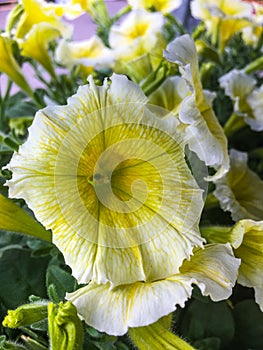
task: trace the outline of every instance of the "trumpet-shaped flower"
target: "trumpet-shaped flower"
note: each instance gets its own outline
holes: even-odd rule
[[[233,220],[237,221],[241,219],[250,219],[259,220],[263,219],[263,182],[256,173],[255,173],[247,167],[247,154],[232,149],[230,152],[230,169],[224,177],[215,182],[216,187],[214,194],[219,201],[221,208],[225,211],[230,211]]]
[[[198,155],[199,158],[204,161],[206,165],[210,166],[218,170],[216,174],[209,180],[221,178],[229,170],[229,159],[227,151],[227,141],[222,128],[219,123],[212,108],[212,102],[213,96],[209,93],[203,91],[198,68],[198,61],[197,52],[193,41],[189,35],[183,35],[172,42],[168,44],[166,51],[164,55],[167,60],[178,64],[183,78],[191,87],[192,92],[184,98],[179,113],[179,118],[181,122],[187,126],[185,132],[188,138],[189,148]]]
[[[253,10],[251,4],[245,2],[240,0],[234,0],[230,1],[224,0],[193,0],[191,3],[191,12],[193,17],[203,20],[208,30],[212,36],[213,43],[217,43],[219,41],[220,45],[220,49],[223,50],[228,40],[235,34],[242,29],[252,24],[249,18],[251,17]]]
[[[109,283],[101,285],[92,282],[86,286],[81,288],[75,292],[67,294],[66,298],[70,300],[76,307],[80,316],[85,320],[87,324],[91,325],[97,329],[115,335],[121,335],[127,332],[128,327],[136,327],[148,325],[156,321],[163,316],[175,311],[177,305],[184,307],[185,303],[192,293],[192,284],[198,285],[202,293],[210,296],[212,300],[217,301],[228,298],[231,294],[232,288],[235,283],[237,275],[237,271],[240,263],[239,259],[234,258],[230,245],[206,245],[205,250],[199,249],[196,250],[190,261],[184,261],[178,274],[172,275],[164,279],[156,280],[149,282],[138,282],[131,284],[123,285],[112,288]]]
[[[23,12],[18,20],[16,29],[15,34],[16,38],[24,38],[27,33],[32,29],[33,25],[44,22],[49,24],[55,28],[60,31],[63,36],[68,37],[71,35],[71,26],[63,23],[59,17],[63,15],[61,6],[57,7],[55,5],[51,5],[42,0],[22,0],[23,8]],[[12,12],[11,12],[9,16],[12,16]]]
[[[8,166],[13,173],[12,179],[7,182],[10,197],[23,198],[34,212],[37,219],[47,228],[52,230],[54,243],[60,248],[75,277],[82,283],[88,283],[91,279],[95,283],[105,283],[109,281],[111,285],[157,280],[178,273],[183,260],[190,257],[195,246],[202,246],[203,241],[198,230],[198,223],[203,204],[202,193],[191,174],[184,158],[184,143],[176,132],[173,117],[166,120],[155,116],[152,109],[147,108],[147,100],[140,88],[123,76],[113,75],[110,86],[106,79],[103,86],[96,86],[90,76],[89,80],[90,84],[79,88],[77,94],[70,98],[66,106],[48,107],[38,112],[29,131],[29,138],[13,156]]]
[[[219,79],[221,87],[225,89],[226,95],[230,97],[234,103],[234,111],[238,116],[243,117],[245,122],[250,126],[252,130],[257,131],[263,131],[263,117],[262,113],[263,107],[263,85],[259,88],[255,88],[256,84],[256,80],[242,71],[234,69]]]
[[[141,8],[150,9],[154,8],[156,11],[164,13],[168,13],[180,7],[182,2],[182,0],[156,0],[128,0],[128,3],[135,9]]]
[[[31,96],[33,93],[24,76],[21,69],[18,64],[13,55],[12,48],[12,39],[11,39],[3,34],[1,34],[0,37],[0,72],[4,72],[6,74],[23,90],[29,95]]]
[[[186,82],[183,78],[176,76],[172,77],[168,77],[149,97],[149,100],[151,104],[157,105],[165,109],[165,110],[172,111],[175,115],[179,117],[179,113],[181,105],[185,97],[190,94],[190,89]]]
[[[141,65],[145,68],[145,62],[154,68],[159,64],[162,59],[162,51],[165,47],[166,43],[162,34],[162,28],[164,24],[164,16],[160,13],[150,13],[143,9],[140,9],[129,12],[131,13],[119,24],[113,25],[110,30],[109,39],[110,46],[114,49],[116,57],[115,71],[122,73],[127,72],[127,66],[132,65],[136,59],[141,59],[139,64],[133,69],[137,70],[137,66]],[[150,57],[150,63],[149,60],[149,55]]]
[[[54,77],[55,73],[51,58],[48,52],[48,46],[50,42],[58,38],[60,34],[59,30],[55,28],[51,25],[45,22],[41,23],[35,24],[23,40],[19,40],[19,45],[22,50],[21,53],[24,56],[30,57],[34,59],[40,63],[50,74],[50,75]]]
[[[239,269],[238,280],[239,283],[247,287],[253,287],[255,291],[255,299],[263,312],[263,282],[262,278],[263,262],[263,221],[244,220],[240,220],[236,225],[231,228],[229,227],[206,227],[203,232],[205,238],[210,242],[223,243],[230,242],[234,249],[235,256],[241,259],[241,264]]]
[[[75,65],[80,66],[81,71],[85,77],[94,71],[94,69],[108,68],[112,66],[114,59],[112,51],[105,46],[100,38],[95,35],[88,40],[77,42],[69,42],[62,39],[59,43],[56,52],[56,58],[58,62],[70,69],[72,69]]]

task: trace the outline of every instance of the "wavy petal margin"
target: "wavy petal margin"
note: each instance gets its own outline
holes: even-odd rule
[[[263,221],[241,220],[232,227],[226,227],[216,226],[206,227],[201,230],[202,234],[206,238],[208,242],[219,243],[225,243],[230,242],[230,243],[234,249],[235,256],[241,259],[241,264],[239,269],[238,280],[237,278],[238,283],[247,287],[253,287],[255,291],[255,299],[263,312],[263,281],[262,277],[263,263]]]
[[[215,182],[216,188],[213,193],[218,200],[221,207],[224,211],[230,211],[232,219],[235,221],[242,219],[246,219],[261,220],[263,217],[263,182],[257,174],[248,168],[247,163],[247,153],[231,149],[230,152],[230,169],[226,175],[217,181]]]
[[[243,235],[243,240],[241,244],[234,252],[237,257],[241,259],[241,265],[239,270],[238,283],[245,286],[249,287],[253,287],[255,291],[255,299],[263,312],[263,280],[262,276],[263,266],[263,221],[243,220],[236,224],[232,230],[235,236],[235,231],[240,231]]]
[[[66,298],[72,302],[76,307],[80,316],[84,319],[86,323],[101,331],[115,335],[121,335],[126,333],[129,327],[136,327],[148,325],[156,321],[163,316],[173,312],[176,308],[176,304],[184,308],[185,303],[192,293],[192,284],[198,285],[204,295],[208,295],[215,301],[223,300],[230,296],[237,277],[237,272],[240,261],[234,257],[230,245],[213,244],[205,246],[205,249],[198,249],[192,257],[190,261],[185,261],[180,269],[180,273],[165,279],[149,283],[139,282],[132,284],[111,288],[110,284],[100,285],[92,283],[72,293],[67,294]]]
[[[164,53],[164,57],[169,61],[179,65],[182,76],[191,87],[193,91],[192,95],[186,97],[183,102],[179,114],[180,121],[188,126],[185,131],[189,139],[189,148],[198,155],[198,157],[206,163],[206,165],[213,167],[217,170],[216,174],[206,178],[210,181],[218,179],[224,175],[229,170],[229,159],[227,149],[227,139],[216,117],[212,108],[212,102],[211,95],[203,91],[198,68],[198,58],[196,48],[194,42],[188,34],[177,38],[172,42],[168,44],[166,51]]]

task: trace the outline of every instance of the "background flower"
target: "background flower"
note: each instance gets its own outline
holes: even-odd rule
[[[234,69],[225,75],[220,78],[220,84],[222,88],[224,88],[226,95],[230,97],[234,103],[234,111],[238,116],[243,117],[245,122],[253,129],[251,130],[259,131],[263,131],[263,120],[261,111],[263,107],[262,102],[263,90],[263,86],[256,88],[256,80],[251,76],[242,71]]]
[[[241,219],[249,219],[260,220],[263,216],[263,203],[262,199],[263,191],[263,181],[258,177],[259,176],[247,167],[247,153],[237,151],[232,149],[230,152],[230,169],[224,177],[215,182],[216,188],[214,194],[219,201],[221,208],[226,211],[230,211],[233,220],[237,221]]]
[[[214,179],[219,178],[229,169],[229,160],[227,154],[227,141],[222,129],[216,117],[212,108],[212,102],[213,96],[203,91],[198,69],[198,62],[197,53],[194,42],[189,35],[183,35],[172,42],[168,44],[167,48],[164,55],[167,60],[178,64],[181,69],[182,78],[191,86],[191,94],[186,96],[182,103],[179,113],[179,118],[181,122],[187,126],[185,132],[188,138],[188,143],[190,150],[196,153],[200,159],[204,161],[206,165],[216,168],[217,172],[213,177]]]
[[[134,9],[141,8],[149,9],[153,8],[157,11],[164,13],[172,12],[174,10],[180,7],[182,0],[159,0],[155,1],[151,0],[129,0],[128,2]]]
[[[89,40],[69,42],[65,40],[61,40],[58,45],[56,52],[56,60],[61,64],[65,66],[69,69],[71,69],[75,66],[79,66],[79,67],[85,78],[96,69],[103,69],[108,68],[113,66],[114,58],[113,51],[107,48],[104,44],[100,38],[96,36],[92,36]]]

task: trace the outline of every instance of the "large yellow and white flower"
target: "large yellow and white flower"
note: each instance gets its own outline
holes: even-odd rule
[[[257,131],[263,131],[263,116],[262,112],[263,108],[263,85],[256,89],[256,80],[241,70],[233,69],[228,73],[220,78],[219,80],[221,87],[225,89],[225,94],[231,98],[234,103],[234,110],[235,114],[241,118],[244,118],[244,121],[250,126],[252,130]]]
[[[100,38],[94,35],[90,39],[82,41],[78,41],[70,42],[62,39],[59,43],[56,50],[56,60],[61,64],[65,66],[69,69],[71,69],[75,66],[79,66],[82,73],[86,77],[96,69],[107,68],[112,67],[114,60],[114,56],[112,50],[106,47]]]
[[[237,277],[237,271],[240,264],[240,261],[234,257],[230,245],[216,244],[206,245],[205,250],[197,249],[189,261],[184,261],[180,269],[179,273],[169,276],[167,278],[145,282],[139,281],[135,283],[112,287],[109,283],[99,285],[93,282],[81,288],[75,292],[67,294],[66,298],[73,302],[77,309],[80,316],[84,319],[86,323],[94,327],[99,330],[115,335],[121,335],[127,332],[129,327],[136,327],[145,326],[153,323],[163,316],[168,314],[174,311],[179,304],[183,308],[185,303],[192,293],[192,284],[197,284],[203,295],[208,295],[215,301],[226,299],[230,296]]]
[[[212,106],[213,95],[207,91],[203,91],[199,73],[197,52],[194,42],[189,35],[185,35],[176,38],[173,42],[169,43],[164,54],[166,59],[179,65],[182,77],[190,87],[189,92],[184,88],[185,97],[181,103],[179,114],[179,118],[182,124],[186,125],[185,132],[187,137],[190,150],[196,153],[200,159],[204,161],[206,165],[214,168],[218,171],[209,180],[214,180],[223,176],[229,170],[229,160],[227,148],[227,140],[221,127],[214,113]]]
[[[133,9],[143,8],[147,9],[151,9],[153,8],[157,11],[164,13],[168,13],[180,7],[182,0],[128,0],[128,4],[132,6]]]
[[[237,151],[231,148],[230,153],[230,168],[227,174],[223,177],[215,182],[216,188],[213,193],[219,201],[221,208],[225,211],[230,211],[232,219],[236,221],[243,219],[263,220],[263,182],[258,175],[248,168],[247,163],[248,158],[246,153]]]
[[[209,32],[212,36],[212,39],[214,43],[220,42],[220,49],[223,50],[228,40],[235,34],[242,29],[248,26],[252,25],[250,18],[253,12],[251,4],[245,2],[240,0],[234,0],[230,1],[224,0],[193,0],[191,3],[191,12],[193,17],[203,20]]]
[[[176,120],[172,118],[162,119],[155,115],[153,109],[147,109],[147,100],[140,88],[124,76],[112,75],[110,85],[106,79],[103,86],[96,86],[90,76],[88,85],[79,88],[77,94],[70,98],[66,106],[48,107],[38,112],[29,131],[28,139],[13,156],[8,167],[13,173],[12,179],[7,182],[10,197],[23,198],[34,212],[38,220],[48,229],[52,230],[54,243],[60,248],[78,281],[87,284],[91,279],[95,283],[109,283],[114,286],[133,282],[157,280],[178,273],[183,260],[189,258],[195,246],[202,246],[203,242],[198,229],[198,223],[203,204],[202,193],[191,174],[184,158],[184,142],[176,132]]]

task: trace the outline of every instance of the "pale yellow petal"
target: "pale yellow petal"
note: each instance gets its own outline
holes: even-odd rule
[[[229,297],[236,279],[239,260],[234,258],[230,246],[220,245],[209,245],[203,250],[196,251],[194,256],[183,264],[180,274],[174,275],[162,280],[156,281],[149,283],[140,282],[111,288],[110,284],[100,285],[92,283],[72,293],[67,294],[66,298],[74,303],[80,316],[84,319],[86,323],[94,327],[99,330],[115,335],[121,335],[127,332],[129,327],[136,327],[148,325],[156,321],[163,316],[168,314],[175,310],[178,304],[183,308],[187,299],[191,296],[192,288],[192,283],[197,284],[205,295],[210,295],[213,300],[217,301]]]
[[[203,91],[198,68],[198,60],[197,53],[194,42],[189,35],[183,35],[172,42],[168,45],[164,55],[167,60],[178,64],[181,70],[182,77],[192,86],[193,92],[191,96],[185,97],[179,113],[179,117],[182,122],[187,125],[186,131],[189,141],[189,148],[198,155],[198,157],[206,163],[206,165],[213,167],[217,170],[216,174],[207,178],[211,181],[220,178],[226,173],[229,168],[229,159],[227,149],[227,140],[222,128],[219,123],[213,111],[211,95]]]
[[[185,261],[180,269],[181,274],[190,278],[191,277],[193,283],[196,283],[199,287],[204,295],[209,295],[213,301],[217,301],[227,299],[231,294],[237,278],[238,269],[241,261],[235,257],[231,248],[230,244],[211,244],[205,246],[205,249],[197,249],[190,261]]]
[[[248,219],[261,220],[263,217],[263,203],[262,199],[263,193],[263,182],[258,175],[248,168],[247,163],[247,153],[237,151],[232,149],[230,152],[230,171],[222,178],[215,182],[216,188],[214,194],[219,201],[221,208],[225,211],[230,211],[233,220],[237,221],[241,219]]]
[[[84,73],[85,77],[95,69],[108,68],[113,65],[114,58],[112,50],[111,50],[105,46],[100,38],[94,35],[90,39],[81,41],[74,41],[70,42],[65,40],[61,40],[58,45],[56,51],[56,60],[61,64],[71,69],[75,66],[79,66],[81,71]]]
[[[263,221],[242,220],[233,228],[233,232],[236,230],[243,230],[244,236],[242,243],[235,251],[235,255],[241,259],[241,265],[239,271],[238,282],[243,285],[249,287],[253,287],[255,290],[255,298],[261,309],[263,312],[263,281],[262,277],[263,263]]]
[[[187,84],[183,78],[176,76],[174,77],[168,77],[149,97],[149,102],[160,107],[161,107],[178,115],[183,100],[186,96],[190,94],[190,90]]]
[[[44,22],[42,23],[35,24],[26,36],[24,40],[19,42],[19,45],[22,50],[21,53],[24,56],[30,57],[34,59],[38,62],[54,77],[55,75],[53,64],[50,56],[48,52],[48,46],[50,42],[58,38],[60,34],[59,30],[47,23]]]

